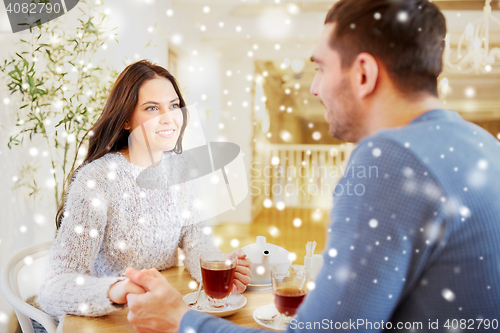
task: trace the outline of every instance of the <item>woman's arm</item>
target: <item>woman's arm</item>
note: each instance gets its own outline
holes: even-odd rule
[[[193,224],[189,224],[183,227],[181,233],[181,237],[179,246],[185,253],[186,257],[184,263],[193,278],[199,282],[201,281],[201,277],[200,258],[203,253],[212,252],[221,252],[215,244],[215,240],[211,231],[206,225],[205,223],[199,222]]]
[[[124,278],[111,276],[96,277],[95,273],[101,263],[96,262],[106,230],[107,216],[106,182],[99,180],[103,178],[92,164],[84,167],[80,170],[70,187],[67,198],[63,220],[55,241],[49,253],[49,265],[38,296],[42,309],[51,315],[58,316],[69,314],[92,316],[100,316],[117,309],[108,296],[109,287]]]

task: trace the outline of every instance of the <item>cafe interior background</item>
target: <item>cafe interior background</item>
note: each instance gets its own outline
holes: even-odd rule
[[[332,192],[354,145],[330,138],[324,116],[324,109],[318,98],[310,95],[309,88],[315,73],[315,66],[309,60],[313,46],[317,42],[326,13],[335,1],[235,0],[88,0],[47,26],[52,33],[44,33],[40,40],[53,49],[66,48],[68,55],[79,62],[54,64],[45,55],[30,59],[34,34],[25,31],[12,35],[5,9],[0,7],[0,65],[24,51],[30,63],[36,62],[35,70],[49,70],[55,83],[60,72],[89,73],[91,78],[79,93],[82,100],[87,102],[87,114],[99,114],[103,93],[113,80],[112,68],[119,72],[128,64],[139,59],[148,59],[165,67],[178,79],[188,105],[196,104],[196,110],[215,125],[210,140],[236,143],[241,149],[250,192],[241,203],[210,221],[217,244],[226,251],[253,243],[258,235],[267,236],[267,241],[290,250],[297,263],[303,263],[306,241],[317,241],[316,254],[324,250]],[[31,140],[26,136],[22,144],[8,148],[9,139],[27,125],[19,93],[10,95],[6,73],[0,73],[0,175],[0,266],[13,254],[25,248],[54,238],[55,190],[64,174],[60,164],[50,164],[64,153],[65,142],[70,147],[69,153],[75,154],[74,144],[82,134],[54,127],[69,108],[56,92],[46,111],[47,118],[44,122],[50,139],[36,133]],[[493,20],[483,13],[484,1],[434,0],[447,18],[449,54],[445,59],[446,67],[439,79],[439,92],[444,107],[458,111],[462,117],[483,127],[500,140],[500,58],[482,57],[487,40],[490,48],[500,47],[500,1],[491,2]],[[86,52],[69,50],[67,39],[82,38],[79,19],[86,22],[90,17],[95,22],[97,31],[103,31]],[[15,322],[13,310],[0,295],[0,332],[8,332]],[[36,275],[26,269],[19,277],[27,296],[36,292]],[[456,66],[460,39],[464,40],[461,58],[471,60]],[[490,22],[488,31],[480,30],[478,38],[473,34],[486,19]],[[48,145],[55,137],[60,141],[59,149]],[[66,90],[72,93],[73,86],[68,82]],[[78,160],[82,159],[85,151],[81,151]]]

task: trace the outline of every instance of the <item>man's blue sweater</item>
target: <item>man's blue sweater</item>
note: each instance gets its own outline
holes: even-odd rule
[[[288,331],[391,332],[500,332],[500,143],[490,134],[481,128],[462,119],[455,111],[433,110],[418,117],[405,127],[380,131],[362,140],[353,152],[344,175],[335,188],[327,246],[323,252],[324,265],[316,281],[316,288],[309,292],[296,317],[289,325]],[[183,318],[180,332],[226,332],[245,333],[259,330],[240,327],[227,321],[190,310]]]

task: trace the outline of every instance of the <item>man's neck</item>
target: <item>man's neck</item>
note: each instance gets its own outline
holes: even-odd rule
[[[411,121],[428,111],[442,108],[441,104],[438,98],[432,95],[428,94],[414,100],[410,100],[396,94],[386,96],[382,96],[372,103],[371,108],[372,109],[368,116],[368,120],[366,124],[366,136],[371,135],[380,130],[388,128],[403,127],[408,125]]]

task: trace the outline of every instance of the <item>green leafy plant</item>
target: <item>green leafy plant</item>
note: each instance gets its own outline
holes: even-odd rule
[[[10,136],[8,144],[9,149],[22,144],[26,139],[39,143],[41,139],[47,148],[42,154],[50,159],[52,168],[50,177],[43,185],[53,188],[56,206],[60,204],[68,175],[79,165],[86,153],[86,143],[78,148],[84,136],[98,118],[107,97],[110,86],[119,73],[106,64],[104,53],[110,40],[116,41],[112,31],[105,28],[108,18],[104,13],[101,6],[82,0],[76,9],[81,11],[76,27],[67,29],[66,15],[43,25],[30,29],[31,40],[19,40],[24,46],[24,51],[20,52],[0,65],[0,71],[4,73],[8,89],[20,106],[17,110],[17,120],[15,133]],[[40,168],[30,161],[21,169],[14,187],[28,187],[30,197],[43,193],[36,176]],[[30,150],[31,155],[37,155],[37,150]]]

